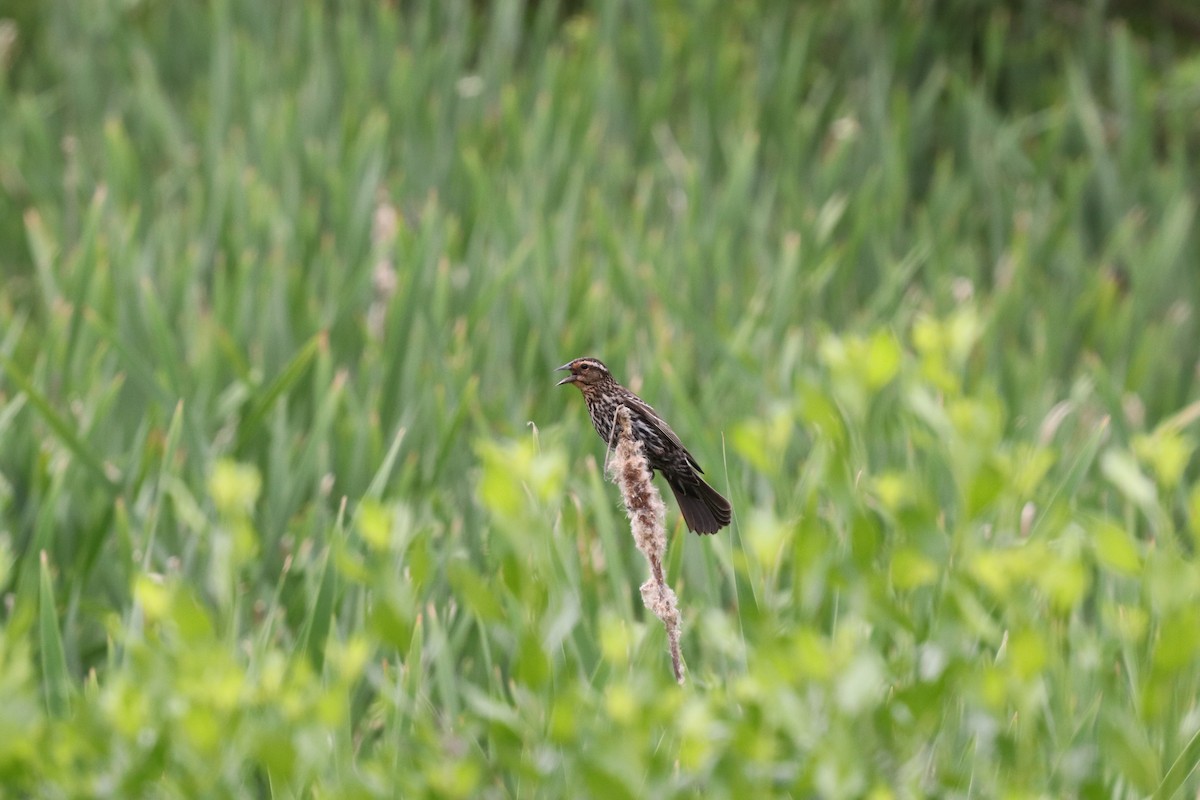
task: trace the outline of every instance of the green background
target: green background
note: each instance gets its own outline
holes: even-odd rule
[[[1126,18],[1105,3],[847,0],[839,3],[198,2],[14,0],[0,9],[0,783],[9,797],[1167,797],[1200,791],[1200,481],[1197,468],[1200,242],[1195,222],[1200,144],[1200,66],[1190,5],[1160,3]],[[578,355],[597,355],[666,417],[735,508],[734,526],[713,538],[688,535],[668,499],[668,578],[680,596],[688,683],[674,685],[663,630],[637,596],[646,574],[577,391],[555,388],[553,368]]]

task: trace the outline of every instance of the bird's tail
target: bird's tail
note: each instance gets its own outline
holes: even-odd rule
[[[731,523],[731,505],[724,497],[696,474],[693,481],[668,481],[670,485],[688,529],[699,534],[712,534]]]

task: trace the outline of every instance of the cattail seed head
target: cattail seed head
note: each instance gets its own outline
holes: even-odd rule
[[[652,474],[643,451],[643,444],[635,434],[629,410],[623,405],[615,410],[616,441],[610,467],[611,474],[621,491],[636,545],[650,563],[651,577],[639,588],[645,606],[662,621],[666,629],[675,677],[679,685],[684,682],[684,667],[680,646],[681,627],[676,595],[666,583],[662,563],[666,552],[665,506],[652,481]]]

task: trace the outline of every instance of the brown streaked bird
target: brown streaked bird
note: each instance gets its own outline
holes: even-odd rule
[[[651,469],[660,472],[670,485],[689,530],[702,534],[713,534],[731,522],[731,504],[701,477],[702,470],[695,459],[664,420],[646,403],[615,380],[606,366],[599,359],[585,357],[572,360],[556,370],[571,373],[556,385],[573,384],[582,391],[594,429],[606,444],[615,445],[613,430],[617,408],[622,404],[629,410],[634,434],[640,441]]]

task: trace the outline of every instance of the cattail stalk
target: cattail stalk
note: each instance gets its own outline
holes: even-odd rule
[[[615,412],[615,445],[610,466],[611,473],[622,494],[635,543],[650,564],[651,577],[639,588],[645,606],[662,621],[666,629],[675,678],[681,686],[684,682],[684,666],[680,646],[681,627],[676,595],[666,582],[662,564],[666,551],[665,506],[651,479],[652,475],[643,452],[642,444],[634,435],[629,411],[623,404]]]

